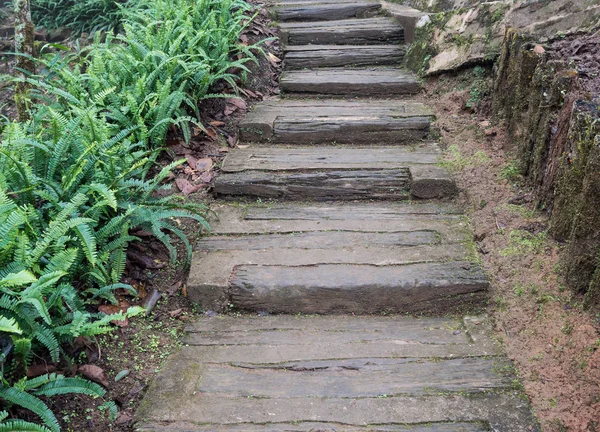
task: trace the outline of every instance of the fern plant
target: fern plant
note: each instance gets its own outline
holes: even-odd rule
[[[8,418],[9,414],[7,411],[0,411],[0,432],[28,431],[59,432],[60,428],[58,421],[52,411],[40,397],[50,398],[54,396],[68,394],[82,394],[94,397],[103,397],[106,392],[102,387],[95,383],[79,377],[66,378],[61,375],[52,373],[44,375],[31,379],[25,377],[10,386],[3,376],[0,385],[0,398],[10,405],[15,405],[27,409],[39,417],[43,425],[22,420]]]

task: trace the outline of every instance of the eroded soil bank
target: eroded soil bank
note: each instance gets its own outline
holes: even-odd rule
[[[501,125],[495,125],[489,116],[474,113],[474,105],[479,105],[479,112],[491,112],[490,102],[480,98],[491,85],[491,80],[482,76],[486,73],[479,69],[466,71],[456,76],[437,77],[428,83],[424,99],[436,110],[442,141],[447,147],[447,165],[454,170],[461,192],[460,200],[470,215],[482,261],[492,281],[489,311],[494,319],[497,338],[505,344],[509,357],[514,361],[544,431],[600,431],[600,354],[599,315],[585,310],[582,305],[583,297],[572,294],[563,284],[560,276],[559,253],[565,248],[547,235],[549,220],[547,214],[535,210],[533,189],[524,186],[514,156],[515,145]]]

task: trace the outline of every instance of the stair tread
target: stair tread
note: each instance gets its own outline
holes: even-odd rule
[[[428,133],[433,114],[431,110],[421,103],[401,100],[374,101],[370,100],[317,100],[277,99],[262,102],[254,107],[240,123],[240,136],[243,141],[256,142],[291,143],[298,145],[306,145],[323,143],[380,144],[393,144],[411,142],[424,138]]]
[[[250,265],[254,266],[312,268],[306,267],[333,264],[375,266],[386,268],[408,264],[468,261],[474,254],[470,241],[471,233],[459,210],[451,204],[433,203],[325,203],[321,204],[299,203],[282,203],[267,207],[255,204],[244,206],[229,204],[216,205],[211,208],[220,216],[211,222],[213,236],[204,237],[196,243],[187,291],[190,298],[209,305],[216,290],[224,293],[229,291],[232,276],[240,266]]]
[[[326,3],[289,3],[276,5],[270,8],[271,12],[275,19],[285,22],[288,21],[308,21],[339,20],[360,17],[369,12],[372,13],[382,8],[379,2],[372,0],[365,0],[361,1],[347,2],[338,3],[334,2]]]
[[[406,51],[404,47],[399,45],[295,45],[286,47],[284,59],[286,69],[320,68],[352,66],[391,65],[397,65],[401,63]]]
[[[280,28],[282,39],[285,45],[328,44],[361,45],[404,43],[404,29],[395,19],[384,17],[377,18],[352,19],[329,21],[293,22],[281,23]]]
[[[280,79],[280,84],[283,91],[293,93],[311,93],[341,95],[352,95],[365,96],[380,95],[385,96],[409,94],[420,92],[420,83],[413,74],[401,68],[381,67],[362,68],[321,68],[309,70],[295,70],[284,72]]]
[[[419,319],[395,316],[326,316],[290,316],[238,317],[219,316],[201,319],[187,328],[188,335],[181,351],[171,358],[149,390],[137,414],[138,430],[147,432],[208,431],[291,431],[304,432],[341,426],[336,430],[357,431],[367,429],[382,432],[481,432],[492,429],[510,432],[529,430],[535,421],[517,392],[512,391],[512,378],[510,367],[499,346],[492,341],[489,322],[481,319]]]
[[[360,199],[379,199],[440,198],[456,195],[456,186],[449,173],[437,164],[440,159],[440,151],[436,144],[422,144],[417,147],[371,147],[367,148],[319,146],[301,148],[275,147],[253,147],[245,149],[236,149],[228,154],[224,161],[221,175],[214,180],[213,191],[219,196],[240,196],[290,199],[339,200]]]
[[[252,146],[248,148],[238,148],[231,151],[224,160],[222,167],[222,173],[230,173],[250,170],[273,171],[296,171],[346,169],[395,169],[409,165],[422,164],[434,165],[439,162],[442,153],[437,144],[433,143],[427,143],[409,147],[385,146],[387,147],[373,146],[368,148],[352,147],[319,146],[305,147],[269,146]]]

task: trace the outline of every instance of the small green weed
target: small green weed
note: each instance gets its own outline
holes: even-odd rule
[[[514,230],[510,232],[510,242],[508,247],[500,251],[500,256],[505,256],[527,254],[534,254],[539,253],[546,242],[547,236],[547,232],[542,232],[537,234],[533,234],[527,231],[521,230]]]

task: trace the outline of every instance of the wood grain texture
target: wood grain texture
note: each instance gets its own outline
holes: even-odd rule
[[[275,19],[281,22],[294,21],[325,21],[342,20],[352,18],[361,18],[368,14],[373,13],[381,9],[381,5],[377,2],[373,1],[357,1],[349,3],[295,4],[280,5],[270,8],[271,13]]]
[[[309,44],[320,45],[362,45],[385,44],[402,44],[404,40],[404,30],[398,22],[390,18],[368,18],[366,19],[355,19],[331,21],[322,21],[299,23],[281,23],[280,28],[282,41],[286,45],[305,45]]]
[[[414,264],[398,266],[324,265],[310,267],[244,266],[239,267],[231,280],[230,293],[233,304],[242,309],[253,311],[267,311],[275,313],[315,313],[320,314],[343,313],[416,312],[427,311],[430,307],[428,302],[455,296],[476,294],[488,290],[489,283],[483,271],[478,265],[466,262]]]
[[[222,173],[232,173],[251,170],[276,171],[295,171],[325,169],[329,170],[348,169],[394,169],[406,166],[423,164],[428,165],[435,164],[440,160],[441,154],[438,144],[423,144],[415,147],[383,147],[379,146],[366,148],[325,146],[303,147],[305,148],[274,146],[270,147],[258,146],[241,149],[235,149],[229,153],[223,163]]]
[[[279,99],[261,103],[248,113],[240,125],[241,139],[248,142],[265,142],[299,144],[341,143],[362,144],[391,144],[402,143],[422,138],[428,133],[433,114],[427,107],[420,103],[393,100],[375,101],[313,100]]]
[[[303,199],[326,201],[327,200],[388,199],[410,199],[410,174],[407,168],[399,169],[346,170],[342,171],[335,170],[301,173],[296,172],[276,173],[261,171],[247,171],[220,175],[214,183],[213,192],[218,196],[236,196],[290,199],[294,200]]]
[[[370,45],[366,46],[354,45],[302,45],[300,46],[288,46],[285,50],[284,62],[286,70],[293,69],[316,68],[355,66],[392,65],[400,65],[405,55],[404,47],[396,45]]]
[[[351,68],[345,69],[328,68],[324,69],[303,70],[284,72],[280,79],[281,90],[291,93],[307,93],[328,95],[387,96],[413,94],[418,93],[421,87],[414,75],[398,68]]]

